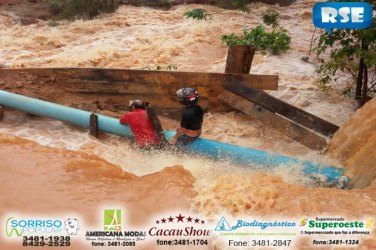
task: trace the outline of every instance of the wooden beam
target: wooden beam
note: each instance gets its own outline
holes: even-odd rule
[[[158,71],[142,70],[112,69],[84,68],[27,68],[11,69],[0,69],[0,89],[5,89],[12,92],[65,105],[78,104],[94,108],[90,111],[95,111],[95,103],[109,103],[116,107],[128,106],[129,100],[141,99],[152,104],[158,115],[160,110],[177,110],[171,113],[178,113],[181,107],[176,99],[176,90],[182,87],[190,86],[196,88],[200,95],[200,105],[206,110],[217,112],[225,112],[229,110],[229,106],[223,104],[216,98],[223,92],[225,79],[234,78],[243,82],[247,85],[267,89],[278,89],[278,76],[274,75],[223,74],[219,73]]]
[[[94,136],[94,137],[98,138],[98,116],[96,114],[92,113],[90,116],[90,135]]]
[[[0,107],[0,121],[2,121],[4,117],[4,109],[1,105]]]
[[[164,147],[168,145],[169,143],[164,133],[164,131],[157,116],[152,108],[148,105],[146,110],[147,110],[148,117],[151,119],[153,126],[154,129],[158,138],[159,143],[161,147]]]
[[[238,110],[250,116],[251,117],[260,121],[271,128],[289,137],[307,147],[314,150],[320,150],[326,147],[327,143],[325,139],[307,129],[296,124],[262,107],[255,104],[232,93],[228,91],[224,91],[218,98],[225,103]]]
[[[228,48],[227,60],[226,61],[225,73],[232,73],[249,74],[256,49],[248,45],[236,45]]]
[[[275,90],[278,88],[278,75],[272,75],[234,74],[195,72],[164,71],[142,70],[116,69],[96,68],[27,68],[11,69],[7,68],[5,69],[0,69],[0,80],[2,74],[11,74],[15,75],[28,73],[40,78],[44,78],[47,80],[61,83],[82,81],[93,82],[102,82],[103,84],[122,83],[137,83],[158,84],[170,89],[177,89],[188,86],[199,87],[208,87],[213,88],[218,87],[223,88],[223,83],[230,78],[234,78],[249,86],[260,89]]]
[[[331,136],[338,130],[338,126],[320,118],[305,111],[295,107],[292,105],[278,99],[264,92],[248,86],[241,82],[236,79],[231,79],[225,83],[225,89],[229,91],[271,111],[279,114],[295,122],[326,136]]]

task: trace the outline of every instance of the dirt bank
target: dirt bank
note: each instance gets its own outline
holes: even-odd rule
[[[354,186],[359,188],[367,186],[376,178],[376,155],[375,151],[376,145],[376,98],[374,98],[367,103],[352,116],[336,133],[330,143],[329,148],[329,155],[333,158],[341,160],[347,169],[346,174],[351,177]]]

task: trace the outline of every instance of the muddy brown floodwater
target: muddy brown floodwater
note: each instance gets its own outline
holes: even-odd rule
[[[55,215],[55,211],[67,213],[79,214],[84,220],[88,226],[98,224],[98,207],[114,204],[124,208],[132,216],[127,216],[128,226],[138,226],[144,223],[145,219],[164,211],[179,210],[189,210],[191,198],[197,195],[193,188],[195,180],[191,173],[180,166],[172,166],[155,173],[138,177],[133,174],[125,172],[118,167],[94,155],[72,151],[43,147],[33,142],[8,135],[0,135],[0,149],[1,169],[0,182],[2,186],[0,212],[2,216],[7,213]],[[12,248],[20,244],[7,244],[1,239],[0,249]]]

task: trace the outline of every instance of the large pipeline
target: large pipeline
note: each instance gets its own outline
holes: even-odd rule
[[[318,184],[326,186],[334,186],[343,187],[347,185],[349,181],[344,174],[344,169],[326,166],[308,161],[304,161],[278,154],[271,154],[267,152],[206,139],[201,138],[185,146],[185,150],[190,153],[203,155],[216,160],[227,160],[234,163],[248,167],[257,168],[261,165],[263,170],[270,170],[277,167],[288,166],[298,166],[304,174],[316,180]],[[40,116],[47,117],[87,128],[90,126],[90,112],[77,109],[24,96],[4,91],[0,91],[0,105]],[[133,137],[130,127],[120,124],[118,119],[98,114],[98,129],[103,132],[126,137]],[[173,131],[167,131],[166,136],[171,139],[175,132]]]

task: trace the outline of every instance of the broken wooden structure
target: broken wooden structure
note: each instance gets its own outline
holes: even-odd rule
[[[246,85],[235,79],[231,79],[225,82],[225,91],[219,96],[219,100],[244,113],[254,118],[259,120],[268,126],[282,133],[309,148],[316,150],[320,150],[326,147],[327,143],[325,137],[330,137],[337,131],[339,127],[333,124],[272,96],[263,91]]]
[[[18,69],[0,69],[0,89],[8,90],[13,92],[94,112],[111,111],[111,115],[119,117],[123,113],[129,110],[129,100],[141,99],[152,104],[156,114],[178,118],[181,106],[176,99],[176,90],[188,86],[194,87],[200,92],[200,104],[205,110],[220,112],[229,111],[234,108],[261,121],[267,125],[312,149],[323,149],[326,145],[326,137],[331,137],[338,128],[337,126],[295,107],[268,94],[261,90],[276,90],[278,86],[278,76],[272,75],[259,75],[247,74],[162,71],[115,69],[85,68],[22,68]],[[95,135],[95,118],[93,118],[93,135]]]
[[[249,74],[256,49],[248,45],[235,45],[237,46],[232,46],[228,48],[227,60],[226,62],[225,73],[234,73]]]
[[[260,121],[269,127],[291,138],[309,148],[316,150],[320,150],[325,148],[327,144],[326,137],[331,137],[339,127],[324,120],[305,111],[295,107],[272,96],[261,90],[245,84],[240,79],[231,78],[226,80],[225,89],[221,94],[218,99],[235,109],[240,111],[249,116]],[[239,73],[248,74],[250,70],[255,50],[251,46],[244,45],[229,47],[225,71],[227,73]]]
[[[192,72],[161,71],[117,69],[89,68],[20,68],[18,69],[0,69],[0,89],[70,106],[95,112],[106,110],[119,113],[128,111],[129,100],[139,99],[151,103],[157,114],[173,117],[178,115],[181,107],[176,98],[176,90],[183,87],[190,86],[196,88],[200,94],[200,104],[204,110],[217,111],[227,111],[231,109],[216,98],[224,89],[224,83],[227,79],[234,78],[249,86],[259,89],[274,90],[278,89],[278,75],[257,75]]]

